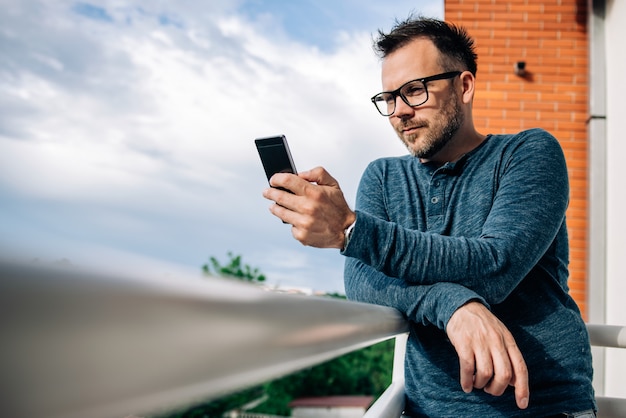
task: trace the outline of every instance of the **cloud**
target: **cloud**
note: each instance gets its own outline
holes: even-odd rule
[[[267,273],[293,272],[279,280],[332,291],[341,290],[341,257],[334,251],[304,249],[291,238],[289,230],[267,212],[268,203],[259,196],[266,182],[252,139],[280,133],[286,134],[299,170],[323,164],[341,182],[348,200],[352,202],[360,174],[368,162],[380,156],[405,153],[384,119],[377,116],[368,98],[380,88],[378,63],[370,47],[372,30],[344,30],[332,32],[333,48],[324,47],[292,37],[286,29],[277,30],[271,14],[240,13],[242,2],[151,2],[140,7],[118,0],[91,2],[10,0],[0,15],[0,143],[0,229],[0,244],[7,246],[19,241],[28,250],[71,259],[87,246],[103,246],[198,268],[211,255],[219,257],[230,250]]]
[[[73,11],[88,18],[96,20],[101,20],[107,22],[112,22],[113,18],[109,15],[105,9],[88,3],[76,3],[72,8]]]

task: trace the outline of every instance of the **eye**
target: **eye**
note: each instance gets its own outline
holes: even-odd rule
[[[395,102],[395,98],[393,94],[386,93],[388,94],[381,94],[378,96],[377,96],[375,100],[378,102],[384,102],[387,104],[393,103]]]
[[[402,92],[406,97],[414,97],[422,95],[425,91],[424,85],[420,82],[411,82],[403,87]]]

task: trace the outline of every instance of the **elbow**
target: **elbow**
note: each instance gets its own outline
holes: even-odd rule
[[[514,254],[502,248],[493,247],[491,254],[492,259],[490,265],[492,266],[490,270],[484,271],[482,277],[478,278],[477,288],[471,289],[483,297],[488,304],[495,305],[502,303],[507,299],[522,279],[516,279],[519,275],[515,267],[517,264],[514,259]]]

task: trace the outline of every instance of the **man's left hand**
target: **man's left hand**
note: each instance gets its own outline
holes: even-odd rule
[[[481,389],[490,394],[496,396],[502,395],[508,386],[514,386],[517,406],[521,409],[527,409],[529,402],[529,394],[528,371],[527,366],[513,336],[503,323],[483,305],[476,301],[471,301],[457,309],[447,324],[446,331],[451,342],[458,353],[460,365],[460,377],[462,389],[468,393],[474,388]]]

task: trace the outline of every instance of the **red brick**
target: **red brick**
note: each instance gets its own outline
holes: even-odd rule
[[[468,28],[471,36],[475,37],[479,59],[478,64],[479,70],[474,112],[477,129],[492,133],[509,132],[536,126],[546,128],[559,140],[567,159],[570,182],[570,205],[567,212],[571,254],[570,275],[571,292],[586,317],[586,277],[588,197],[588,134],[587,130],[588,108],[588,42],[586,22],[587,3],[576,0],[561,0],[551,3],[539,0],[445,0],[445,17]],[[514,63],[521,60],[526,61],[529,79],[521,79],[514,74]]]

